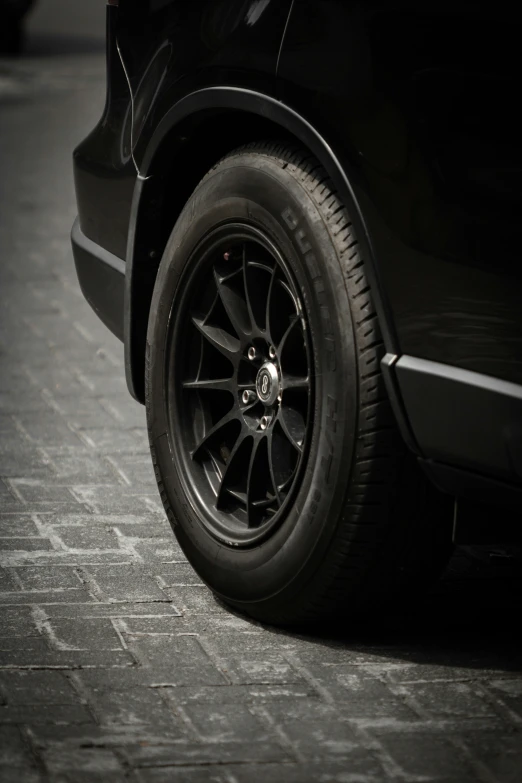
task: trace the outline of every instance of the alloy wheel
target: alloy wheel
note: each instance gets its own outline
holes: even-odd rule
[[[183,290],[183,303],[173,304],[171,320],[175,322],[170,348],[171,362],[175,362],[176,372],[169,371],[170,415],[173,445],[184,464],[184,472],[196,504],[203,509],[200,519],[215,537],[230,545],[250,545],[270,534],[283,519],[298,486],[307,455],[312,423],[313,381],[309,329],[293,275],[272,241],[252,227],[234,225],[217,229],[194,254],[190,264],[190,278]]]

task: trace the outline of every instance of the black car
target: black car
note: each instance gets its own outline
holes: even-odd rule
[[[106,107],[100,122],[73,154],[79,216],[71,236],[81,289],[100,318],[124,343],[129,392],[146,406],[152,458],[163,505],[181,546],[200,576],[220,598],[262,621],[304,623],[411,599],[444,568],[454,541],[499,543],[520,535],[522,500],[522,264],[520,250],[522,131],[519,105],[521,24],[517,4],[488,5],[454,1],[389,3],[337,0],[112,0],[108,7]]]

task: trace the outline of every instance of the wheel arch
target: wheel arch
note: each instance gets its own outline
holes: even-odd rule
[[[126,379],[131,395],[140,402],[144,401],[145,348],[148,317],[154,284],[161,256],[171,230],[186,202],[202,177],[224,154],[243,144],[268,138],[292,141],[312,152],[324,167],[353,218],[359,242],[362,247],[373,297],[378,314],[387,353],[395,356],[399,351],[391,314],[380,279],[371,241],[360,205],[361,186],[358,182],[354,164],[338,155],[319,131],[293,109],[268,95],[238,87],[213,87],[199,90],[184,97],[168,111],[157,127],[143,155],[133,197],[127,247],[124,318]]]

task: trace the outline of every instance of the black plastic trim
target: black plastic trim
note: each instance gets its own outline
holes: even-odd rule
[[[136,312],[137,308],[134,304],[136,289],[140,290],[140,283],[138,279],[137,266],[134,262],[137,256],[137,230],[138,218],[143,190],[146,179],[138,176],[135,185],[130,214],[124,291],[124,338],[125,372],[128,390],[134,399],[141,403],[145,401],[144,389],[145,385],[144,373],[147,325],[137,323]]]
[[[404,355],[394,364],[398,386],[412,431],[422,453],[427,460],[439,462],[516,485],[522,482],[522,386],[478,373],[431,361]]]
[[[71,239],[76,269],[81,289],[85,297],[93,309],[106,326],[123,342],[124,336],[124,300],[125,262],[91,240],[82,231],[77,217],[71,231]]]
[[[132,208],[127,249],[127,262],[126,307],[125,354],[126,374],[129,391],[138,401],[143,402],[143,383],[144,357],[140,338],[134,343],[136,330],[133,325],[132,298],[137,254],[135,238],[137,221],[144,180],[154,174],[155,156],[166,136],[184,119],[208,109],[233,109],[265,117],[293,135],[315,155],[329,174],[335,187],[351,213],[361,248],[386,349],[389,353],[398,354],[398,342],[389,305],[380,282],[371,241],[354,186],[357,179],[356,174],[345,161],[341,162],[325,139],[304,117],[288,106],[268,95],[244,88],[228,86],[201,89],[184,97],[169,110],[158,125],[146,150],[140,168],[140,176],[136,184]]]
[[[395,367],[398,361],[398,356],[395,354],[386,353],[381,362],[381,370],[383,374],[386,389],[394,415],[403,439],[410,450],[417,455],[421,457],[421,452],[418,444],[411,429],[398,386],[397,380],[395,372]]]

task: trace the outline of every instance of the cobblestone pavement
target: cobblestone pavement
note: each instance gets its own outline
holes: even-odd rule
[[[158,499],[147,447],[143,408],[132,401],[125,387],[121,345],[100,324],[80,295],[71,259],[69,232],[75,213],[69,152],[99,116],[103,99],[104,68],[99,54],[0,63],[0,537],[0,780],[5,781],[85,781],[269,783],[415,781],[513,783],[522,780],[522,680],[519,642],[521,611],[520,567],[507,556],[460,552],[443,583],[419,612],[398,614],[377,631],[347,628],[313,637],[266,628],[232,614],[217,604],[187,563],[173,537]]]

